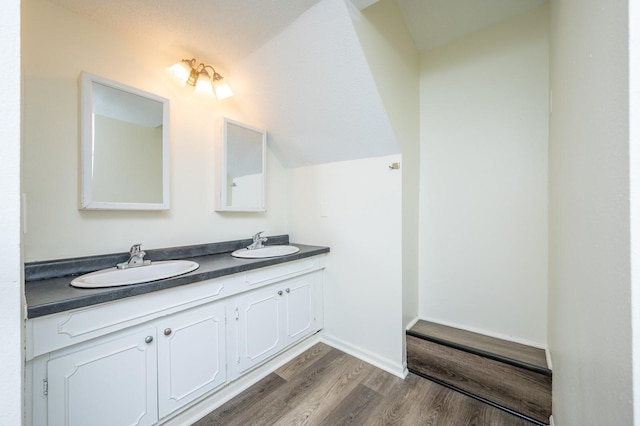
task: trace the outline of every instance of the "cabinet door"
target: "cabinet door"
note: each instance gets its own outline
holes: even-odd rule
[[[309,334],[314,329],[315,323],[314,294],[315,284],[315,274],[311,274],[302,277],[286,281],[281,284],[285,287],[285,313],[286,335],[286,344],[290,344]]]
[[[155,328],[149,328],[110,339],[102,338],[93,345],[85,345],[74,351],[48,361],[47,365],[48,395],[48,424],[71,426],[151,425],[157,423],[156,369],[156,359]]]
[[[284,346],[283,339],[283,321],[282,308],[284,301],[283,291],[280,287],[270,286],[263,289],[250,292],[239,296],[237,300],[237,316],[238,328],[237,337],[238,357],[237,361],[240,373],[260,363],[276,353]]]
[[[158,323],[158,394],[160,419],[202,395],[216,388],[226,382],[225,312],[224,302],[210,304],[168,317]]]

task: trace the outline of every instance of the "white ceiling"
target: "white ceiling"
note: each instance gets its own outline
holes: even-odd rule
[[[246,84],[238,88],[237,101],[244,113],[259,120],[268,131],[270,146],[283,164],[288,167],[294,167],[379,156],[400,153],[392,128],[352,22],[347,4],[342,0],[322,0],[303,14],[282,32],[249,55],[234,67],[233,76]]]
[[[107,26],[149,42],[178,57],[194,56],[200,61],[227,69],[283,30],[300,15],[321,0],[121,0],[50,0],[50,1]]]
[[[523,13],[541,5],[548,0],[396,0],[400,7],[407,27],[413,38],[419,51],[423,52],[440,46],[507,19]]]
[[[198,60],[227,70],[281,32],[302,14],[321,0],[124,0],[49,0],[91,19],[140,39],[148,41],[177,57],[195,56]],[[541,5],[548,0],[396,0],[401,8],[407,27],[420,51],[429,50]],[[361,10],[380,0],[350,0]]]
[[[271,148],[286,166],[300,166],[399,153],[391,125],[353,26],[349,1],[359,9],[369,7],[379,0],[49,0],[117,31],[150,43],[176,58],[192,58],[213,65],[227,78],[235,93],[234,101],[253,124],[267,129]],[[397,0],[409,29],[420,51],[441,45],[542,4],[546,0]]]

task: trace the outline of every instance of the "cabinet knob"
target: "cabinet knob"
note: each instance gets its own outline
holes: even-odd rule
[[[288,288],[284,291],[286,291],[286,293],[290,293],[290,289]]]
[[[152,342],[153,340],[153,336],[148,336],[145,338],[145,342],[148,344]]]
[[[171,335],[172,331],[171,328],[166,328],[164,331],[164,335],[167,336]]]
[[[282,296],[283,293],[282,290],[280,290],[276,293],[280,296]]]

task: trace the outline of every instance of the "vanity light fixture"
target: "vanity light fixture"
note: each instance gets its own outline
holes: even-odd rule
[[[195,92],[214,96],[219,100],[233,96],[233,92],[220,74],[216,72],[213,66],[202,63],[196,65],[196,58],[189,59],[183,59],[169,68],[170,73],[179,81],[182,86],[189,85],[194,86]],[[212,74],[210,75],[207,68],[211,70]]]

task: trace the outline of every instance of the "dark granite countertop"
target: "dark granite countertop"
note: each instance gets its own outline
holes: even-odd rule
[[[125,286],[97,289],[83,289],[72,287],[70,283],[74,276],[109,267],[126,260],[127,254],[107,255],[48,262],[39,262],[25,265],[27,313],[28,319],[116,300],[247,271],[297,260],[330,252],[328,247],[292,244],[301,250],[295,254],[274,258],[252,259],[241,259],[230,256],[231,251],[248,245],[252,240],[240,240],[231,242],[219,243],[155,250],[146,250],[148,259],[155,260],[182,259],[195,261],[199,264],[199,268],[187,274],[156,281]],[[288,244],[288,236],[269,237],[270,244]]]

